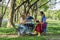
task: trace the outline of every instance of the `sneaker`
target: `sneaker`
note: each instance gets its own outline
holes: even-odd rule
[[[31,33],[35,35],[36,34],[37,34],[36,30],[35,32]]]
[[[30,34],[30,32],[26,32],[26,34]]]
[[[37,35],[39,37],[42,35]]]

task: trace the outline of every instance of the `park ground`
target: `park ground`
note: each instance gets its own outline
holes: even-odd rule
[[[8,28],[4,27],[4,26],[0,28],[0,40],[60,40],[60,34],[59,36],[60,32],[60,21],[56,20],[49,20],[51,21],[47,20],[48,24],[47,29],[47,34],[45,35],[39,36],[41,37],[35,36],[29,36],[25,35],[27,36],[22,36],[18,37],[16,30],[13,28]]]

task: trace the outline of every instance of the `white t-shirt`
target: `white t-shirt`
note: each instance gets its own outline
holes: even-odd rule
[[[21,17],[19,21],[20,21],[21,24],[23,21],[23,19]]]

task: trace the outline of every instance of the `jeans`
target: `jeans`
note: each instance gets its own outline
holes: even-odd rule
[[[24,25],[28,26],[28,29],[30,29],[30,31],[33,31],[34,27],[34,24],[28,24],[30,23]]]
[[[23,32],[29,33],[28,28],[27,26],[20,24],[18,24],[18,27],[20,30],[21,35]]]
[[[46,28],[45,29],[44,27],[43,32],[46,33]]]

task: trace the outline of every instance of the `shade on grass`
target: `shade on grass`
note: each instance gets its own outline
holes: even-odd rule
[[[41,37],[35,36],[20,36],[22,37],[12,38],[0,38],[2,40],[47,40],[47,38],[42,36]]]
[[[0,38],[0,40],[47,40],[51,38],[58,38],[58,37],[54,35],[55,36],[48,36],[50,35],[44,36],[44,35],[40,37],[34,36],[22,36],[14,38],[10,38],[6,37]],[[47,32],[49,34],[60,34],[60,22],[55,21],[51,22],[53,21],[48,21]],[[0,34],[16,34],[16,30],[13,28],[0,27]],[[59,37],[60,39],[60,36]]]
[[[59,34],[60,34],[60,21],[47,21],[48,25],[47,26],[47,33]],[[16,33],[16,30],[13,28],[12,28],[0,27],[0,34],[12,34]]]

